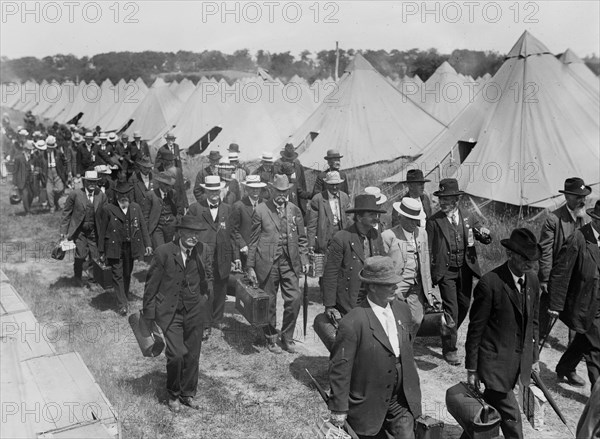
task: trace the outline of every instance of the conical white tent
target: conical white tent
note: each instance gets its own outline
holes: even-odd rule
[[[43,119],[49,121],[54,121],[71,105],[78,93],[79,85],[74,83],[70,81],[65,81],[61,86],[61,90],[60,99],[40,114]]]
[[[61,99],[62,92],[62,88],[61,84],[56,81],[53,81],[44,85],[40,89],[41,95],[41,99],[38,105],[32,109],[32,114],[38,117],[51,108],[54,104],[58,103]]]
[[[562,63],[576,75],[579,77],[594,90],[597,92],[600,88],[600,80],[587,66],[571,49],[567,49],[559,58]]]
[[[118,102],[110,108],[97,120],[96,125],[100,126],[106,132],[121,130],[130,120],[133,113],[143,100],[148,92],[148,90],[142,82],[142,87],[135,81],[130,81],[126,83],[122,80],[115,87],[118,92]]]
[[[143,100],[131,115],[130,117],[134,122],[129,126],[125,132],[131,137],[135,131],[141,131],[142,139],[147,140],[151,143],[171,128],[175,122],[183,104],[168,86],[153,86]]]
[[[100,88],[93,79],[88,85],[85,81],[80,81],[74,100],[54,119],[59,123],[63,124],[67,123],[81,112],[82,112],[90,99],[99,93]]]
[[[121,98],[119,95],[119,88],[114,86],[110,80],[106,79],[99,88],[99,95],[88,96],[89,101],[86,106],[82,109],[83,115],[79,121],[79,124],[90,129],[96,127],[99,121],[105,113],[112,111],[119,102]]]

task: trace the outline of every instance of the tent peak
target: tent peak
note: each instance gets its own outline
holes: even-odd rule
[[[521,36],[507,55],[506,58],[511,58],[520,57],[524,58],[529,56],[543,54],[551,54],[550,50],[539,40],[532,35],[529,31],[524,31]]]
[[[358,70],[375,70],[373,66],[359,53],[357,53],[352,61],[345,70],[346,72],[350,72]]]
[[[560,55],[559,60],[564,64],[579,63],[583,63],[583,60],[576,55],[569,47],[564,53]]]

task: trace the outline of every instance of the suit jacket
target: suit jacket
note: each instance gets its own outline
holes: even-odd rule
[[[183,175],[182,168],[172,167],[164,171],[169,174],[175,178],[175,184],[173,188],[174,191],[177,192],[179,200],[182,204],[184,208],[188,208],[189,206]]]
[[[330,169],[326,169],[328,170],[323,171],[318,174],[312,191],[313,197],[319,193],[325,190],[325,185],[324,180],[326,176]],[[344,172],[338,171],[340,173],[340,177],[345,181],[339,185],[340,191],[350,195],[348,184],[348,178]]]
[[[68,164],[65,154],[57,148],[52,151],[54,154],[54,158],[56,166],[56,171],[63,184],[67,184],[69,171]],[[46,150],[44,153],[44,163],[46,167],[43,172],[47,175],[48,174],[50,154],[51,150]]]
[[[539,262],[539,271],[538,275],[541,282],[548,282],[553,264],[555,262],[559,252],[566,240],[578,227],[565,204],[561,207],[548,215],[541,229],[539,243],[542,248],[542,256]],[[587,222],[584,218],[581,219],[584,224]]]
[[[268,183],[272,183],[274,179],[275,171],[273,166],[270,171],[266,170],[262,164],[251,174],[254,175],[259,175],[262,183],[267,183],[267,187],[263,188],[261,191],[260,196],[266,200],[270,198],[270,192],[268,187]]]
[[[364,248],[355,223],[345,229],[336,233],[330,243],[323,275],[323,287],[324,291],[323,304],[327,307],[334,306],[344,315],[357,306],[361,282],[359,278],[359,272],[363,267],[365,258]],[[384,254],[383,242],[380,234],[376,229],[372,229],[368,232],[371,234],[372,256]]]
[[[133,188],[134,201],[141,207],[142,213],[147,223],[149,221],[151,206],[152,179],[152,173],[148,174],[149,176],[149,188],[146,187],[142,178],[139,172],[135,172],[130,178],[130,183],[132,184]]]
[[[141,156],[145,156],[152,160],[149,147],[146,141],[141,141],[137,142],[134,141],[130,142],[130,148],[135,149],[138,153],[138,158],[141,154]]]
[[[72,240],[74,234],[79,228],[83,222],[85,217],[85,207],[87,203],[87,197],[85,187],[70,193],[66,200],[64,205],[60,228],[60,233],[65,235],[68,240]],[[102,221],[101,216],[103,207],[107,204],[107,196],[99,190],[95,190],[93,203],[94,205],[96,232],[98,237],[99,227]]]
[[[529,273],[525,275],[525,292],[522,296],[515,284],[507,263],[500,266],[482,276],[474,291],[474,299],[470,312],[470,319],[465,347],[466,351],[465,365],[467,370],[476,370],[487,389],[505,393],[512,391],[520,374],[522,386],[527,386],[530,379],[532,363],[538,361],[538,341],[539,283],[536,275]],[[524,297],[526,312],[523,316],[521,301]]]
[[[248,196],[245,197],[234,203],[232,207],[230,220],[234,243],[234,259],[240,259],[240,249],[249,245],[252,228],[252,219],[254,212],[251,202]],[[260,197],[257,203],[259,204],[263,202],[263,201]]]
[[[95,165],[99,165],[104,164],[113,165],[112,158],[115,151],[113,145],[109,143],[107,143],[104,151],[99,143],[94,146],[94,151],[96,158]]]
[[[149,192],[150,200],[150,212],[148,224],[148,230],[151,235],[154,232],[158,226],[163,205],[163,201],[159,187]],[[183,204],[179,201],[177,193],[172,189],[167,197],[167,202],[171,203],[171,207],[174,217],[179,218],[184,215],[184,209]]]
[[[271,199],[258,205],[252,218],[252,226],[247,263],[247,267],[254,269],[260,283],[269,276],[280,238],[280,221],[275,204]],[[301,212],[299,208],[293,204],[288,202],[285,208],[285,212],[287,219],[287,234],[288,238],[287,249],[296,277],[302,273],[302,266],[308,264],[306,234]]]
[[[346,214],[346,210],[350,208],[350,201],[349,197],[346,193],[339,191],[339,197],[340,211],[338,214],[341,225],[340,229],[334,228],[333,221],[333,212],[331,208],[328,190],[324,191],[315,195],[309,204],[308,213],[308,225],[307,230],[309,247],[315,247],[315,252],[326,254],[329,243],[336,231],[345,229],[351,221]]]
[[[158,149],[155,160],[155,170],[162,171],[164,170],[164,164],[163,153],[170,151],[166,143]],[[173,147],[173,153],[175,157],[174,163],[177,168],[182,169],[182,164],[180,154],[180,149],[178,144],[174,142]]]
[[[115,148],[115,154],[120,157],[120,162],[125,170],[132,169],[140,154],[136,145],[132,143],[128,143],[126,149],[124,143],[118,142]]]
[[[150,267],[147,273],[143,301],[143,314],[145,318],[155,320],[164,333],[170,325],[177,309],[180,294],[184,288],[189,288],[185,279],[184,266],[178,239],[159,246],[155,251]],[[212,277],[210,267],[203,255],[203,245],[199,242],[192,252],[191,257],[195,258],[199,268],[201,281],[199,291],[195,291],[200,305],[208,307]],[[211,315],[210,312],[204,314]]]
[[[561,312],[560,319],[570,328],[580,333],[584,333],[588,331],[596,318],[600,318],[600,252],[597,241],[594,235],[591,224],[587,224],[569,236],[560,251],[550,274],[548,289],[550,296],[550,309]]]
[[[31,154],[29,160],[27,160],[23,151],[17,152],[14,162],[13,183],[19,190],[23,190],[27,184],[32,182],[33,175],[31,169],[31,165],[32,159]]]
[[[92,170],[96,164],[96,156],[95,145],[92,145],[91,151],[88,151],[85,143],[82,143],[77,150],[76,160],[77,162],[77,175],[83,176],[87,170]]]
[[[189,209],[188,214],[197,217],[199,221],[206,226],[207,230],[200,232],[199,240],[204,244],[205,250],[208,254],[212,264],[214,278],[224,279],[228,277],[230,273],[233,251],[234,241],[230,218],[231,214],[231,206],[221,202],[217,211],[217,222],[213,220],[207,201],[203,203],[193,203]]]
[[[218,171],[212,172],[210,166],[208,166],[203,168],[198,172],[196,177],[194,186],[193,191],[194,196],[197,202],[202,202],[205,198],[205,189],[200,185],[205,183],[205,177],[209,175],[218,175]]]
[[[330,358],[329,374],[331,391],[327,405],[330,410],[349,414],[347,421],[358,435],[373,436],[377,435],[383,425],[393,393],[396,375],[396,357],[388,337],[367,300],[352,310],[341,320]],[[402,372],[402,384],[411,414],[416,418],[421,415],[421,393],[418,373],[415,364],[412,344],[415,336],[415,327],[411,320],[410,309],[406,303],[396,300],[390,304],[397,324]]]
[[[123,242],[123,231],[125,227],[126,217],[129,217],[130,224],[131,252],[132,258],[137,259],[143,257],[145,252],[145,247],[151,247],[151,243],[146,222],[140,207],[137,203],[131,202],[126,216],[118,205],[108,204],[102,210],[98,239],[98,251],[105,254],[108,259],[121,259],[121,249]]]
[[[433,283],[436,284],[444,277],[448,269],[449,263],[450,242],[451,225],[444,212],[439,211],[426,221],[426,229],[429,241],[429,247],[431,254],[431,270]],[[489,244],[492,240],[491,236],[482,236],[477,230],[482,226],[477,218],[459,208],[459,215],[463,224],[463,240],[465,248],[465,262],[476,277],[481,277],[481,272],[475,246],[468,247],[468,229],[473,227],[474,238],[484,244]]]

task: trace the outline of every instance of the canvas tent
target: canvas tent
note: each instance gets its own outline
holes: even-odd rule
[[[577,76],[594,90],[597,92],[600,88],[600,80],[587,66],[571,49],[567,49],[559,58],[562,63]]]
[[[131,119],[132,114],[144,99],[148,91],[147,87],[138,85],[138,83],[133,81],[126,83],[122,79],[115,87],[118,92],[117,94],[118,102],[116,103],[106,111],[102,115],[96,122],[102,129],[107,132],[120,130],[128,124]]]

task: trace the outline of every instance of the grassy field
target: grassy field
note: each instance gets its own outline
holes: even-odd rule
[[[213,336],[203,345],[200,363],[200,379],[197,396],[202,407],[200,411],[185,410],[179,415],[172,414],[165,405],[165,355],[150,359],[142,357],[126,320],[115,313],[116,301],[112,293],[95,285],[90,288],[76,288],[71,285],[72,255],[59,262],[50,259],[50,250],[58,238],[59,214],[43,213],[21,217],[22,206],[11,206],[8,202],[10,185],[3,182],[0,189],[2,268],[40,322],[54,328],[53,341],[60,352],[76,350],[80,353],[97,381],[119,414],[124,438],[313,438],[312,428],[319,417],[327,413],[326,408],[304,372],[306,367],[327,388],[328,354],[311,327],[314,316],[323,309],[316,283],[309,279],[309,325],[306,338],[301,333],[301,315],[297,332],[299,354],[272,355],[260,341],[259,332],[249,326],[235,310],[230,297],[226,306],[226,326],[223,331],[213,330]],[[420,373],[424,413],[446,422],[444,438],[458,438],[462,432],[444,406],[445,389],[467,377],[464,368],[447,366],[442,357],[439,338],[422,338],[415,342],[416,362]],[[567,330],[559,323],[551,334],[549,346],[542,353],[542,375],[573,431],[589,394],[589,384],[579,390],[557,382],[553,370],[566,344]],[[484,271],[502,262],[503,253],[499,240],[508,236],[513,227],[528,224],[537,235],[540,223],[526,224],[511,212],[497,213],[487,217],[495,241],[489,246],[479,248]],[[570,434],[551,409],[547,407],[545,431],[535,431],[526,423],[526,438],[568,438]],[[136,263],[131,289],[138,298],[130,307],[134,310],[140,308],[146,264]],[[463,346],[466,333],[466,323],[459,332],[459,345]],[[585,367],[582,363],[577,371],[588,380]]]

